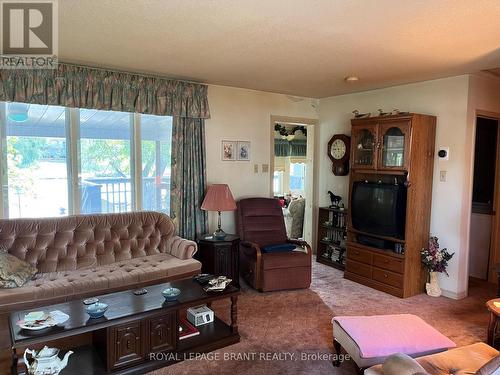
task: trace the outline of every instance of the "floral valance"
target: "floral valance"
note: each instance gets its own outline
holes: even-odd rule
[[[198,118],[205,119],[210,117],[206,85],[126,73],[60,63],[57,69],[44,69],[0,70],[0,101],[21,102],[83,108],[175,116],[187,118]]]
[[[291,156],[300,157],[305,157],[307,152],[307,140],[303,139],[289,141],[285,139],[275,139],[274,142],[275,156],[282,157],[287,157]]]

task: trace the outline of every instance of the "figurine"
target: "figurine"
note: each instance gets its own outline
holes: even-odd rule
[[[49,348],[46,346],[38,352],[36,350],[26,349],[24,353],[24,362],[27,367],[29,375],[56,375],[67,366],[69,356],[74,353],[72,351],[68,351],[62,360],[58,357],[59,349],[55,348]],[[31,355],[31,364],[27,358],[27,354]]]
[[[357,109],[351,112],[353,113],[355,118],[361,118],[370,117],[371,113],[360,113]]]
[[[340,203],[342,199],[340,196],[336,196],[333,192],[329,191],[328,192],[328,193],[330,197],[331,203],[330,208],[338,208],[340,207]]]
[[[391,112],[383,112],[383,110],[382,109],[378,109],[379,115],[380,116],[386,116],[391,114]]]

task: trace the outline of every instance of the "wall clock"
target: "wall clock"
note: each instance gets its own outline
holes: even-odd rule
[[[332,162],[332,170],[335,176],[344,176],[348,174],[349,170],[350,143],[350,137],[342,134],[335,134],[330,140],[328,144],[328,155]]]

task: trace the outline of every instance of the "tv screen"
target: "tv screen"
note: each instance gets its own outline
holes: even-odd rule
[[[406,211],[406,188],[400,185],[360,182],[354,182],[353,186],[351,206],[352,216],[352,225],[354,229],[371,234],[404,239]]]

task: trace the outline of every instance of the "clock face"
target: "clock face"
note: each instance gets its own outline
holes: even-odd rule
[[[346,145],[344,141],[340,139],[337,139],[332,143],[331,148],[331,154],[333,158],[338,160],[343,158],[346,153]]]

